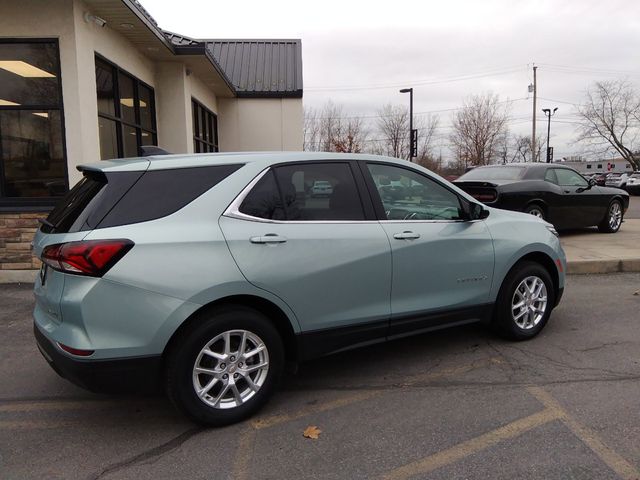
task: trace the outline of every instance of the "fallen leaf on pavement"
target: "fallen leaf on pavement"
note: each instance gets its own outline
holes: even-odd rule
[[[318,439],[321,432],[321,431],[317,426],[311,425],[313,426],[309,426],[304,430],[303,435],[304,437],[312,439]]]

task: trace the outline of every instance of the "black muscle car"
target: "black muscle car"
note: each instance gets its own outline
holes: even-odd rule
[[[454,184],[488,206],[528,213],[538,216],[551,223],[558,229],[564,229],[597,226],[601,232],[612,233],[618,231],[629,204],[629,194],[622,189],[597,186],[595,180],[588,181],[575,170],[558,164],[536,163],[521,163],[515,164],[488,166],[474,168],[457,179]]]

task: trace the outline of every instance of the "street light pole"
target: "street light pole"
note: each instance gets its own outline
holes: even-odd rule
[[[550,138],[550,127],[551,117],[555,114],[559,107],[555,107],[552,112],[550,109],[542,109],[545,115],[548,119],[547,143],[546,163],[550,163],[551,161],[551,152],[549,144]]]
[[[409,156],[408,160],[412,163],[412,158],[417,156],[417,131],[414,131],[413,126],[413,88],[405,88],[398,91],[401,93],[410,93],[410,102],[409,125],[410,134],[409,139]]]

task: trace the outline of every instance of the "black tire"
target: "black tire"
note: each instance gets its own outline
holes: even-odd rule
[[[553,282],[549,273],[543,266],[538,263],[529,261],[524,261],[515,265],[507,275],[504,280],[497,298],[494,313],[493,325],[499,334],[509,339],[518,341],[531,339],[541,332],[546,324],[555,305],[556,294]],[[513,315],[512,310],[516,290],[524,280],[530,277],[536,277],[543,282],[546,289],[546,305],[542,317],[534,325],[524,328],[518,325]]]
[[[540,218],[543,220],[546,220],[546,213],[544,207],[537,203],[531,203],[525,208],[524,213],[530,214]]]
[[[614,199],[609,205],[605,214],[604,218],[598,226],[598,230],[602,233],[616,233],[620,229],[623,219],[624,212],[620,200]],[[611,220],[612,214],[613,215],[616,208],[618,209],[619,213],[619,220],[614,222]]]
[[[284,365],[284,349],[281,337],[267,317],[255,310],[242,306],[226,306],[204,312],[194,319],[191,327],[177,338],[167,355],[165,374],[165,388],[170,399],[178,409],[195,422],[209,426],[222,426],[240,421],[252,415],[264,405],[273,393],[281,377]],[[207,403],[197,395],[194,377],[194,368],[202,349],[212,340],[226,331],[248,331],[264,344],[268,358],[268,365],[263,382],[257,391],[242,404],[228,408],[217,408]],[[239,372],[240,363],[223,364],[221,360],[210,358],[212,364],[206,368],[222,372],[221,365],[225,365],[229,372]],[[238,390],[249,388],[248,383],[243,383],[243,379],[239,377]],[[197,377],[197,382],[214,378],[203,373]],[[219,390],[212,392],[212,396],[220,393],[225,384],[221,375]],[[239,345],[231,347],[231,352],[239,351]],[[222,399],[234,394],[230,389],[229,394],[223,394]],[[227,372],[227,379],[233,374]],[[215,400],[206,396],[210,402]],[[243,374],[235,373],[236,377]],[[239,357],[235,362],[241,362]]]

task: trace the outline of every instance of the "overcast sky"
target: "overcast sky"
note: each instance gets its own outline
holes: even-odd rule
[[[196,38],[302,38],[305,107],[321,107],[328,99],[344,106],[345,115],[373,115],[385,103],[408,105],[408,96],[397,93],[400,87],[414,87],[414,109],[415,113],[440,111],[439,142],[446,157],[452,109],[459,108],[467,95],[494,92],[503,100],[510,100],[510,132],[518,134],[531,134],[532,99],[526,88],[532,81],[532,63],[538,65],[538,109],[558,106],[559,110],[553,118],[551,140],[557,157],[580,153],[580,147],[572,143],[575,136],[575,103],[580,103],[588,85],[596,80],[625,78],[640,87],[640,0],[560,0],[524,1],[512,0],[370,1],[328,0],[312,2],[302,0],[223,2],[207,0],[142,0],[142,4],[154,17],[162,28]],[[546,138],[546,120],[539,110],[538,132]]]

